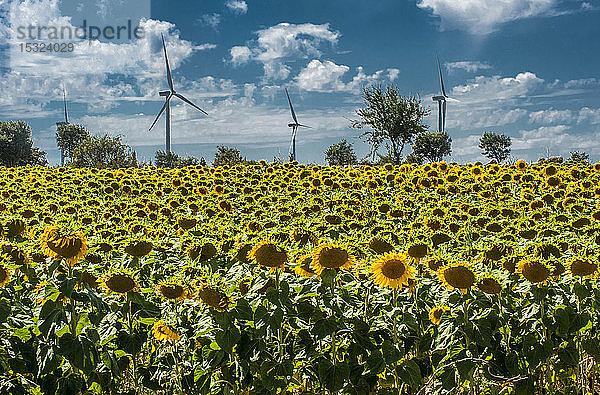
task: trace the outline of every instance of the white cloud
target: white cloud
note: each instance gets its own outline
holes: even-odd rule
[[[290,67],[286,63],[297,59],[318,58],[322,55],[320,48],[323,43],[335,45],[340,37],[340,33],[330,30],[329,24],[316,25],[308,23],[300,24],[282,23],[256,32],[258,39],[246,46],[250,53],[241,47],[234,47],[236,51],[230,51],[232,64],[238,64],[242,61],[254,60],[263,64],[265,78],[272,80],[286,80],[290,74]],[[242,57],[235,57],[242,53]]]
[[[199,20],[199,23],[203,25],[207,26],[215,30],[217,30],[217,29],[221,22],[221,15],[217,13],[213,13],[211,14],[206,14],[202,16]]]
[[[534,73],[528,72],[518,73],[515,77],[507,77],[493,76],[489,77],[483,76],[478,76],[464,85],[455,86],[452,90],[451,96],[464,102],[475,103],[485,102],[488,103],[492,101],[522,98],[536,93],[542,91],[546,88],[543,79],[538,78]]]
[[[343,90],[345,89],[345,84],[341,81],[341,77],[351,69],[347,66],[343,65],[338,65],[330,61],[321,62],[321,61],[315,59],[310,62],[305,69],[302,70],[296,78],[297,84],[299,88],[308,91],[323,91],[327,92]]]
[[[586,122],[592,124],[600,124],[600,108],[596,109],[591,109],[587,107],[584,107],[580,109],[578,118],[577,122],[580,123],[584,123]]]
[[[507,22],[525,18],[545,15],[551,13],[558,0],[418,0],[417,7],[429,10],[435,15],[440,17],[440,26],[441,30],[463,29],[475,34],[487,34],[497,29],[500,24]]]
[[[487,70],[492,68],[492,66],[486,63],[478,61],[460,61],[456,62],[443,63],[444,65],[449,72],[459,70],[463,70],[471,73],[480,71],[481,70]]]
[[[249,61],[252,54],[249,48],[245,46],[235,46],[230,49],[231,62],[234,66],[238,66],[246,63]]]
[[[246,2],[247,1],[239,0],[228,0],[225,4],[229,9],[236,13],[241,14],[246,14],[248,10],[248,6]]]
[[[357,73],[348,83],[341,80],[350,69],[350,67],[343,65],[338,65],[331,61],[321,61],[314,59],[302,70],[295,79],[298,87],[303,90],[317,92],[345,92],[358,93],[363,86],[383,81],[394,81],[397,77],[399,73],[398,69],[381,70],[371,75],[366,74],[362,66],[357,67]]]
[[[541,111],[536,111],[529,114],[530,123],[547,124],[569,123],[574,120],[574,115],[572,111],[568,110],[539,110]]]

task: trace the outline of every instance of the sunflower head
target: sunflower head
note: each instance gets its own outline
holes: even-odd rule
[[[429,318],[431,322],[435,325],[439,325],[441,321],[441,319],[445,311],[449,310],[450,309],[446,306],[437,306],[433,308],[432,308],[429,313]]]
[[[477,288],[481,291],[487,294],[494,295],[498,294],[500,293],[502,289],[500,283],[495,279],[491,277],[485,277],[480,280],[477,284]]]
[[[297,265],[295,269],[295,273],[301,276],[308,278],[312,277],[316,275],[315,271],[311,268],[312,259],[312,255],[308,254],[300,257],[296,260]]]
[[[287,253],[284,249],[275,243],[267,240],[263,240],[253,247],[248,254],[248,258],[257,262],[261,266],[272,268],[277,268],[282,267],[288,258]]]
[[[196,294],[199,299],[205,304],[213,308],[218,310],[223,311],[227,309],[230,303],[230,298],[224,293],[219,290],[215,287],[211,285],[205,284],[201,284],[198,288]]]
[[[519,159],[515,164],[518,170],[524,170],[527,166],[527,162],[525,160]]]
[[[577,258],[572,260],[570,264],[570,270],[573,275],[581,277],[594,276],[598,273],[598,265],[592,262],[588,259],[582,258]]]
[[[134,292],[138,290],[139,286],[134,276],[130,273],[126,271],[115,271],[105,276],[102,280],[103,287],[109,292],[113,292],[119,294],[126,294],[130,292]]]
[[[162,299],[175,302],[180,301],[186,299],[189,293],[189,289],[187,285],[182,285],[173,280],[169,282],[163,282],[158,285],[157,289],[157,293]]]
[[[1,287],[7,284],[10,278],[10,271],[6,268],[4,266],[0,266],[0,287]]]
[[[530,260],[524,259],[519,262],[517,270],[522,276],[530,282],[535,284],[545,282],[549,278],[551,274],[551,270],[541,261],[537,260]]]
[[[410,260],[407,254],[394,252],[389,252],[382,255],[372,262],[370,269],[374,282],[380,286],[395,289],[402,288],[402,285],[409,286],[409,280],[414,279],[414,271],[413,267],[409,265]]]
[[[351,267],[356,259],[352,256],[347,249],[336,244],[326,243],[320,245],[312,254],[312,265],[316,273],[320,275],[324,269],[337,269],[342,268],[347,269]]]
[[[49,257],[53,258],[64,259],[69,265],[73,266],[87,254],[88,246],[84,233],[61,229],[56,226],[47,226],[44,231],[41,238],[42,245],[41,248]]]
[[[161,319],[160,321],[155,322],[152,329],[152,333],[155,339],[159,341],[170,341],[168,340],[176,341],[180,340],[180,337],[177,333],[164,323]]]
[[[476,277],[474,273],[466,264],[460,263],[456,263],[438,269],[437,274],[441,282],[449,289],[457,289],[465,293],[475,283]]]
[[[125,252],[130,255],[134,257],[142,257],[147,255],[151,252],[154,247],[152,243],[148,241],[130,241],[125,248]]]

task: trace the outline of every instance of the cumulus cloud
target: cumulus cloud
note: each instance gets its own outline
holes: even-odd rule
[[[311,23],[301,24],[280,23],[274,26],[256,32],[258,38],[244,47],[240,46],[234,47],[230,51],[231,61],[234,65],[243,63],[252,60],[263,64],[264,78],[274,80],[286,80],[290,74],[290,68],[287,63],[298,59],[317,58],[321,56],[321,48],[323,44],[335,45],[340,37],[339,33],[330,29],[329,24],[316,25]]]
[[[596,109],[592,109],[587,107],[584,107],[580,109],[577,121],[581,123],[600,124],[600,108]]]
[[[243,65],[249,61],[252,54],[251,50],[245,46],[235,46],[230,49],[231,63],[235,66]]]
[[[445,63],[444,65],[449,72],[459,70],[463,70],[467,72],[473,73],[482,70],[487,70],[492,68],[492,66],[484,62],[476,61],[459,61],[457,62],[453,62]]]
[[[475,34],[487,34],[497,29],[500,24],[520,19],[550,14],[558,0],[433,0],[418,0],[417,6],[427,10],[440,18],[440,30],[466,30]]]
[[[357,74],[348,82],[343,82],[343,77],[350,71],[350,67],[343,65],[338,65],[329,60],[322,62],[316,59],[314,59],[302,70],[295,79],[297,86],[301,89],[306,91],[321,92],[345,92],[358,93],[362,86],[377,82],[388,81],[394,81],[397,77],[399,73],[398,69],[381,70],[371,75],[366,74],[362,66],[357,67]]]
[[[531,123],[546,124],[571,123],[574,119],[574,115],[572,111],[568,110],[539,110],[541,111],[536,111],[529,114],[529,120]]]
[[[468,84],[455,86],[451,91],[451,96],[465,102],[473,103],[478,102],[484,102],[488,103],[493,101],[520,98],[543,92],[546,88],[545,81],[532,72],[522,72],[513,77],[509,77],[493,76],[489,77],[485,76],[478,76],[466,83]]]
[[[225,4],[227,8],[236,13],[241,14],[246,14],[248,10],[248,6],[246,2],[242,0],[228,0]]]

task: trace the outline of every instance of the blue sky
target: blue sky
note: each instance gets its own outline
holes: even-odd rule
[[[313,127],[298,134],[298,160],[323,164],[323,151],[341,138],[347,138],[361,157],[369,150],[348,123],[361,103],[360,86],[372,83],[396,83],[405,94],[420,94],[424,104],[435,110],[431,97],[439,92],[435,56],[440,55],[448,94],[459,101],[448,102],[447,130],[453,140],[453,155],[445,159],[461,162],[482,160],[476,141],[483,131],[503,132],[513,139],[513,157],[534,160],[543,155],[568,155],[571,150],[583,150],[600,161],[600,39],[600,0],[412,0],[346,1],[214,0],[197,2],[133,0],[105,0],[80,2],[76,0],[0,0],[0,59],[0,88],[5,93],[0,99],[0,119],[24,119],[31,124],[36,144],[46,151],[52,164],[59,160],[54,137],[56,121],[61,120],[62,85],[68,91],[70,122],[83,124],[96,134],[119,134],[137,150],[139,158],[149,161],[157,149],[164,149],[164,119],[150,132],[146,131],[163,104],[157,92],[167,87],[159,34],[164,33],[177,89],[209,113],[208,118],[180,101],[173,101],[173,151],[212,159],[216,145],[236,146],[250,159],[286,158],[290,142],[289,115],[284,89],[289,88],[300,121]],[[21,54],[17,26],[80,26],[83,19],[99,26],[119,25],[129,19],[144,28],[145,36],[142,40],[74,40],[74,53]],[[433,110],[427,121],[435,129],[437,112]]]

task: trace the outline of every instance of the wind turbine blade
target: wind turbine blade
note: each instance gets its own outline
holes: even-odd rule
[[[182,95],[177,93],[174,93],[175,97],[176,96],[188,104],[192,106],[203,113],[208,116],[208,113],[200,108]]]
[[[65,123],[68,124],[69,124],[68,115],[67,107],[66,92],[64,88],[63,89],[64,106],[65,118]]]
[[[167,98],[164,105],[149,129],[149,131],[151,131],[167,107],[168,104],[172,96],[173,95],[171,95],[167,97]]]
[[[442,104],[442,132],[445,132],[446,113],[446,101],[443,101]]]
[[[449,97],[446,97],[446,100],[449,102],[453,102],[460,103],[461,101],[457,99]]]
[[[172,79],[171,71],[168,59],[166,47],[164,37],[162,33],[161,33],[163,48],[165,57],[167,74],[168,83],[171,91],[173,92],[174,91],[174,87]]]
[[[312,127],[305,125],[299,124],[296,126],[301,127],[308,128],[312,128]]]
[[[290,108],[292,116],[293,119],[296,124],[298,124],[298,121],[295,112],[293,108],[289,94],[287,88],[285,89],[286,93]]]
[[[440,64],[439,57],[437,57],[438,68],[439,72],[441,87],[441,92],[444,97],[447,97],[445,90],[441,68]]]

